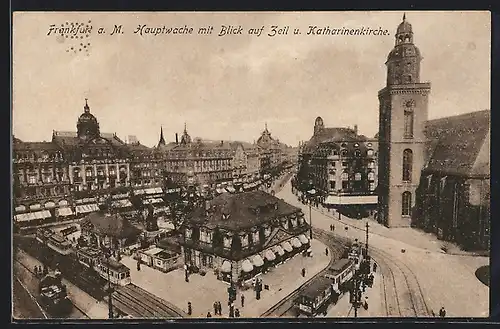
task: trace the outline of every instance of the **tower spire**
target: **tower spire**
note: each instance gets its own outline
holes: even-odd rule
[[[403,16],[403,23],[406,19],[406,13],[404,13]]]
[[[185,121],[184,126],[184,133],[187,133],[187,125]]]
[[[88,105],[88,98],[85,98],[85,101],[84,112],[88,113],[89,111],[90,113],[90,109]]]
[[[161,127],[160,133],[160,137],[159,141],[158,146],[165,145],[166,145],[165,139],[164,138],[162,126]]]

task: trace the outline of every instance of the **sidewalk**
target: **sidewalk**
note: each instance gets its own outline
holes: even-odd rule
[[[92,319],[108,319],[108,309],[106,304],[102,302],[99,302],[89,295],[67,280],[63,278],[62,281],[67,288],[68,297],[77,308],[82,312]],[[35,265],[40,266],[43,264],[39,261],[26,253],[22,250],[19,250],[17,254],[18,255],[17,259],[29,269],[33,269]]]
[[[167,273],[163,273],[143,265],[141,267],[141,271],[137,271],[136,261],[129,257],[124,257],[121,261],[131,269],[131,278],[133,283],[146,290],[186,311],[188,302],[192,303],[192,317],[205,317],[208,311],[214,316],[213,305],[214,301],[221,301],[223,318],[228,316],[227,293],[228,284],[218,280],[211,271],[203,277],[197,274],[190,275],[188,283],[184,281],[184,271],[180,269]],[[238,308],[242,317],[258,317],[319,272],[328,266],[330,259],[324,252],[326,246],[317,240],[312,240],[313,257],[304,257],[299,254],[266,274],[259,275],[265,285],[269,285],[269,290],[262,291],[260,300],[256,300],[254,290],[239,291],[234,306]],[[303,279],[300,273],[302,268],[307,268],[306,275]],[[241,294],[245,295],[245,305],[241,308]]]
[[[339,216],[336,211],[334,215],[332,210],[328,210],[320,205],[319,207],[312,206],[313,214],[313,221],[315,212],[320,213],[332,219],[336,229],[342,229],[346,226],[350,229],[354,229],[365,232],[367,221],[369,224],[369,231],[370,235],[377,235],[394,240],[422,249],[440,253],[445,253],[450,255],[465,256],[486,256],[482,253],[462,251],[458,246],[450,242],[439,240],[434,234],[425,232],[411,227],[405,228],[389,228],[379,223],[371,218],[358,220],[349,218],[345,216],[341,215],[339,221]],[[298,199],[298,197],[291,192],[291,185],[288,181],[283,190],[276,194],[293,205],[300,207],[308,207],[308,205],[303,205]],[[446,252],[441,249],[442,246],[446,246],[447,250]]]

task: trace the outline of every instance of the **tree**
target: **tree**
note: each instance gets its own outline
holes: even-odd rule
[[[140,217],[140,214],[144,211],[145,207],[144,203],[142,199],[139,195],[134,194],[132,190],[130,197],[130,201],[132,205],[132,206],[137,212],[137,216]]]

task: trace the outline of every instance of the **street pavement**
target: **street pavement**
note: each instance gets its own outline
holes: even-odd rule
[[[389,229],[372,220],[368,220],[370,226],[369,231],[369,246],[382,250],[395,260],[406,264],[417,277],[429,308],[437,313],[443,305],[447,312],[447,316],[454,317],[487,317],[489,312],[489,288],[481,283],[476,277],[474,273],[478,267],[489,264],[489,257],[446,254],[440,249],[440,245],[427,236],[413,229]],[[329,231],[331,223],[335,225],[335,233],[341,236],[365,242],[365,225],[367,220],[355,220],[344,217],[339,222],[337,214],[333,219],[331,214],[313,209],[312,214],[312,226]],[[289,203],[303,209],[307,219],[309,219],[309,206],[301,203],[291,191],[291,185],[289,181],[282,190],[276,195]]]
[[[63,278],[62,282],[66,285],[69,298],[75,306],[72,312],[68,317],[70,318],[83,319],[108,319],[108,313],[107,304],[96,300],[92,297],[67,280]],[[34,291],[38,290],[38,279],[34,277],[28,269],[32,270],[35,266],[40,266],[43,264],[33,257],[21,250],[16,251],[16,257],[17,261],[14,262],[14,267],[24,272],[22,279],[22,281]]]
[[[213,305],[214,301],[220,301],[223,309],[222,317],[228,317],[228,308],[227,304],[228,296],[227,289],[229,285],[219,280],[211,271],[204,276],[194,274],[190,275],[189,282],[184,281],[184,271],[180,269],[167,273],[163,273],[141,264],[141,270],[137,271],[136,261],[129,257],[123,257],[122,262],[131,269],[131,278],[133,283],[146,290],[186,311],[188,302],[192,302],[193,317],[206,317],[208,311],[214,316]],[[311,246],[313,253],[313,257],[304,257],[300,254],[291,259],[267,273],[259,276],[262,280],[264,285],[269,285],[269,290],[262,291],[260,300],[256,300],[254,290],[239,291],[234,306],[240,310],[241,317],[258,317],[291,293],[308,280],[328,266],[331,257],[325,255],[324,251],[326,247],[323,243],[317,240],[313,240]],[[245,305],[241,308],[241,294],[245,295]],[[307,269],[305,278],[300,275],[302,267]]]
[[[13,318],[18,320],[31,319],[47,319],[48,317],[45,312],[36,300],[36,299],[25,285],[21,281],[16,273],[14,273],[12,284],[13,294],[13,307],[12,311]]]

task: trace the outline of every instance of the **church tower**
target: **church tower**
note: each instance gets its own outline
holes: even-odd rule
[[[395,36],[395,45],[389,54],[386,62],[387,70],[387,77],[386,86],[378,92],[379,104],[379,132],[378,221],[389,227],[410,227],[412,213],[415,203],[415,194],[420,178],[420,174],[424,164],[425,141],[425,124],[428,118],[428,98],[431,87],[429,82],[424,83],[420,82],[420,64],[422,59],[419,49],[414,45],[412,27],[404,15],[403,20],[398,27]]]

